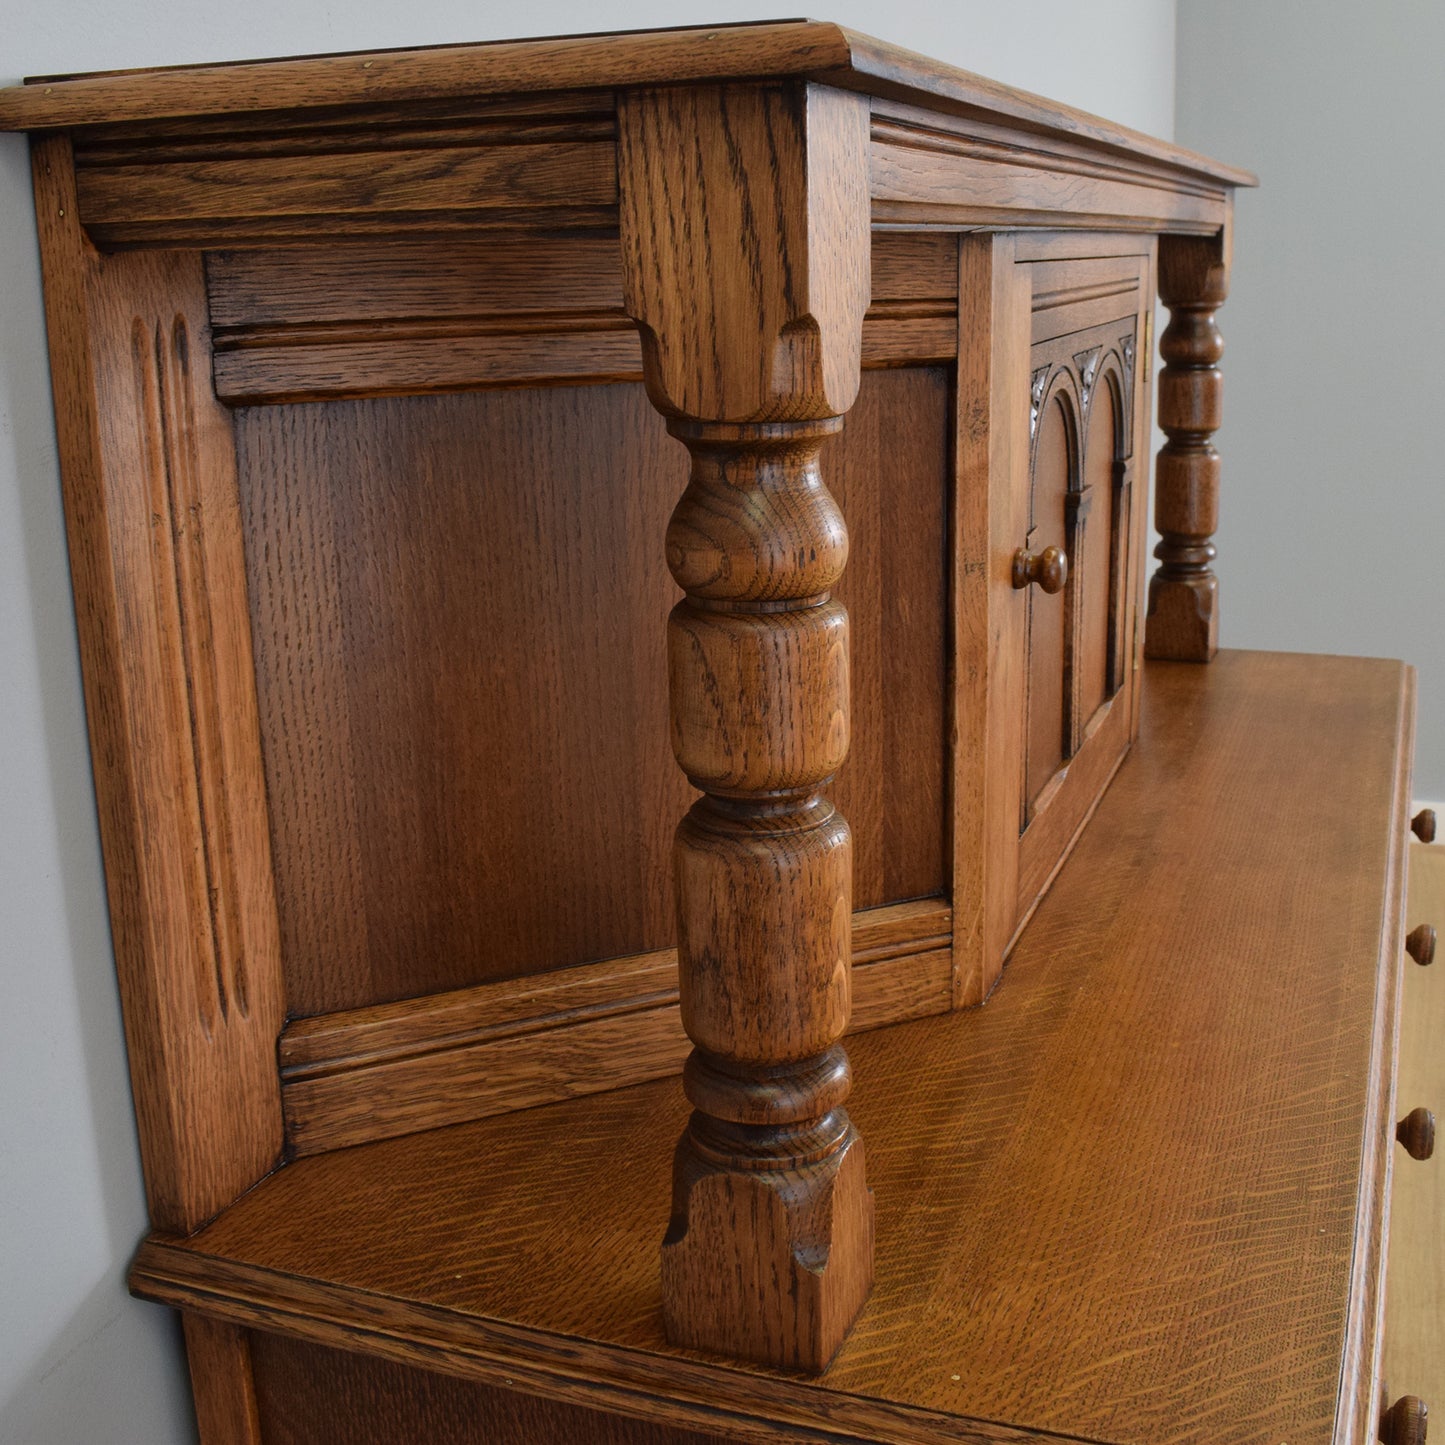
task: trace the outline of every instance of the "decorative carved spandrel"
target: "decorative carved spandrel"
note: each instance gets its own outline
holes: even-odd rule
[[[1037,435],[1039,418],[1044,396],[1047,390],[1051,367],[1045,366],[1037,369],[1032,373],[1030,392],[1030,421],[1029,428],[1030,444],[1032,445]]]

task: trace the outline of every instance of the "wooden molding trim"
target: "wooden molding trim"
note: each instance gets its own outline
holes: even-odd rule
[[[293,1021],[281,1035],[279,1051],[287,1143],[295,1156],[316,1153],[667,1076],[679,1070],[690,1046],[679,1018],[676,950],[667,949],[420,998]],[[951,1007],[952,911],[941,899],[924,899],[855,914],[853,1032],[941,1012]]]
[[[242,135],[210,128],[176,134],[109,130],[76,144],[77,192],[82,223],[97,246],[261,245],[307,238],[467,230],[521,223],[611,228],[616,216],[615,120],[607,96],[540,114],[536,102],[484,107],[478,115],[424,112],[396,119],[372,114],[310,127],[299,137],[284,125],[252,128]]]
[[[984,1445],[1075,1445],[1075,1436],[975,1419],[869,1397],[827,1393],[826,1385],[783,1374],[595,1342],[562,1338],[552,1332],[394,1297],[195,1252],[181,1243],[152,1236],[142,1244],[130,1271],[129,1286],[138,1296],[231,1324],[297,1338],[629,1417],[708,1431],[748,1445],[776,1445],[780,1438],[818,1445],[941,1445],[945,1441]],[[828,1410],[828,1425],[818,1426],[819,1410]]]
[[[1131,159],[1116,159],[1068,142],[1041,139],[1037,145],[1021,145],[1017,136],[982,122],[968,122],[907,106],[875,102],[871,130],[871,188],[873,224],[978,224],[1123,231],[1168,230],[1207,235],[1219,232],[1227,217],[1228,190],[1220,184]]]
[[[1387,852],[1384,865],[1386,913],[1381,922],[1368,1093],[1365,1109],[1364,1146],[1355,1223],[1355,1249],[1350,1273],[1349,1316],[1332,1445],[1372,1438],[1378,1416],[1385,1319],[1385,1265],[1389,1241],[1389,1181],[1394,1157],[1396,1106],[1396,1066],[1399,1044],[1409,843],[1409,827],[1416,720],[1417,674],[1413,668],[1405,668],[1398,709],[1396,755],[1402,761],[1395,774]]]
[[[233,405],[312,401],[508,386],[642,381],[642,352],[638,331],[622,306],[620,254],[615,236],[456,241],[424,248],[359,242],[345,247],[216,252],[208,260],[207,277],[215,339],[214,382],[218,398]],[[885,367],[951,361],[957,352],[957,241],[950,235],[883,233],[873,239],[873,299],[863,327],[863,365]]]
[[[1238,186],[1258,184],[1252,174],[1079,111],[936,62],[834,24],[809,21],[772,21],[623,34],[574,36],[315,56],[32,79],[28,84],[0,91],[0,129],[54,130],[107,125],[177,123],[195,129],[216,121],[235,130],[285,109],[295,125],[335,107],[365,113],[384,106],[410,110],[454,101],[472,108],[521,93],[540,103],[579,88],[713,82],[769,75],[805,77],[974,118],[981,116],[1108,155],[1135,154],[1164,167]]]

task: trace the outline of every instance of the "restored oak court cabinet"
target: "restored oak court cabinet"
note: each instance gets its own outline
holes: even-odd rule
[[[37,80],[0,94],[0,125],[30,132],[69,536],[112,917],[152,1221],[130,1275],[134,1292],[181,1309],[205,1445],[352,1442],[1104,1442],[1424,1440],[1424,1405],[1385,1393],[1379,1370],[1401,958],[1430,962],[1434,930],[1403,927],[1414,673],[1396,662],[1219,653],[1215,576],[1222,305],[1239,171],[822,23],[794,21]],[[1157,395],[1156,569],[1146,583],[1149,442]],[[1398,1130],[1409,1153],[1429,1155],[1434,1119],[1420,1108]],[[1155,296],[1169,311],[1153,374]]]

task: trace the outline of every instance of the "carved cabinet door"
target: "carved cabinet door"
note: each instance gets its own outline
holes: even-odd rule
[[[1011,646],[1021,650],[1022,713],[1018,765],[1021,775],[1016,818],[1019,855],[1016,924],[1025,920],[1127,750],[1136,729],[1137,604],[1142,557],[1147,405],[1139,372],[1150,257],[1135,254],[1083,256],[1018,264],[1015,269],[1030,292],[1027,461],[1009,478],[1015,531],[1011,579],[1015,590]]]

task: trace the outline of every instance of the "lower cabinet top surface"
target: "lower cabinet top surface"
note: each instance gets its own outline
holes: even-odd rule
[[[1066,1437],[1119,1442],[1348,1440],[1369,1415],[1380,1230],[1388,1174],[1390,1083],[1413,675],[1397,662],[1224,652],[1213,665],[1150,664],[1141,737],[984,1007],[854,1038],[854,1116],[865,1142],[877,1210],[877,1285],[828,1374],[808,1381],[669,1348],[660,1331],[657,1252],[666,1221],[669,1156],[687,1108],[675,1079],[310,1158],[282,1169],[188,1241],[155,1236],[142,1247],[131,1282],[138,1293],[250,1325],[732,1438],[910,1442]]]

